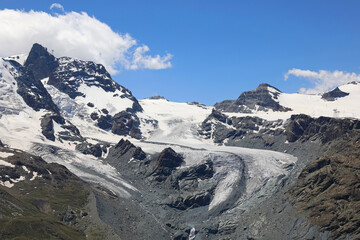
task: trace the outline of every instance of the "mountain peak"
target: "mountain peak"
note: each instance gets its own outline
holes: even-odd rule
[[[330,91],[325,93],[322,95],[322,99],[326,100],[327,101],[334,101],[338,98],[341,98],[349,95],[349,93],[344,92],[339,89],[339,87],[336,87],[336,88]]]
[[[250,91],[244,92],[239,96],[237,100],[228,100],[215,104],[215,108],[218,110],[230,112],[236,112],[249,113],[256,109],[261,110],[267,111],[267,109],[271,109],[274,111],[280,111],[285,112],[291,109],[284,107],[279,104],[278,100],[278,96],[281,92],[280,90],[266,83],[262,83],[255,89]]]
[[[52,71],[56,68],[58,64],[55,57],[51,54],[48,52],[47,48],[46,48],[41,45],[37,43],[35,43],[32,47],[26,60],[24,64],[24,66],[31,70],[36,80],[40,80],[49,76]]]
[[[265,83],[261,83],[255,90],[252,91],[264,90],[263,89],[269,90],[269,88],[271,88],[275,90],[280,93],[281,93],[281,91],[275,87],[269,84]]]

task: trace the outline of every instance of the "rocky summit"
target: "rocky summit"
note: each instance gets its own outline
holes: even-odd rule
[[[360,129],[360,103],[357,96],[360,92],[360,84],[353,82],[338,87],[326,93],[314,95],[284,93],[269,84],[260,84],[256,89],[241,93],[236,100],[225,100],[210,107],[197,102],[179,103],[157,96],[139,100],[125,87],[115,82],[103,65],[64,56],[56,57],[43,46],[36,43],[29,51],[26,59],[11,57],[0,59],[0,220],[0,239],[7,239],[252,239],[360,239],[359,149]]]

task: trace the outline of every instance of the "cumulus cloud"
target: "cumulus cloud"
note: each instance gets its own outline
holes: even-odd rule
[[[148,46],[144,45],[139,45],[136,40],[128,34],[120,34],[113,31],[109,26],[84,12],[68,12],[61,14],[51,15],[47,13],[39,11],[31,11],[27,12],[19,10],[12,10],[6,9],[0,11],[0,56],[9,56],[21,53],[27,53],[35,42],[41,44],[51,50],[56,57],[67,56],[73,57],[85,60],[90,60],[104,65],[111,74],[115,74],[124,69],[128,70],[147,69],[165,69],[171,67],[172,54],[167,54],[163,56],[157,55],[153,56],[146,53],[150,51]],[[52,4],[53,9],[60,6]]]
[[[50,7],[50,10],[54,9],[58,9],[62,11],[63,12],[64,12],[64,8],[61,4],[57,3],[53,3]]]
[[[172,54],[167,54],[166,56],[162,57],[159,55],[152,57],[148,55],[146,55],[146,52],[150,51],[149,47],[145,45],[142,46],[135,49],[133,56],[133,60],[131,64],[128,68],[131,69],[135,70],[141,68],[161,69],[171,67],[170,59],[172,58]]]
[[[300,93],[312,94],[325,92],[330,90],[340,85],[355,81],[358,82],[360,81],[360,74],[346,72],[337,70],[333,71],[319,70],[318,72],[314,71],[297,69],[293,68],[284,75],[284,79],[287,80],[291,75],[297,77],[304,78],[311,82],[315,86],[312,88],[307,88],[309,89],[303,88],[299,89]]]

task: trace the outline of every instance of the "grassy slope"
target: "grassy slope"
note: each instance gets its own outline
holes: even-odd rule
[[[81,223],[87,214],[84,209],[88,199],[89,189],[85,183],[61,165],[55,164],[49,164],[45,162],[40,158],[27,154],[23,152],[19,153],[14,151],[14,155],[5,160],[17,166],[14,168],[0,166],[0,177],[17,174],[26,177],[25,181],[18,182],[11,189],[0,185],[0,239],[102,239],[97,230],[89,231],[92,233],[86,237],[85,233],[86,227]],[[33,175],[32,170],[37,172],[43,176],[38,177],[34,180],[30,181]],[[23,165],[32,172],[28,173],[23,170]],[[4,152],[4,147],[0,149]],[[5,151],[13,151],[8,149]]]

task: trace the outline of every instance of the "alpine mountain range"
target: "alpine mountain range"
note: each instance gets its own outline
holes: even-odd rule
[[[0,59],[0,239],[7,239],[211,239],[360,239],[360,83],[352,82],[322,94],[311,95],[295,93],[287,94],[266,83],[260,84],[255,90],[244,92],[235,100],[225,100],[210,107],[197,102],[176,103],[159,96],[138,100],[130,90],[112,80],[103,65],[68,57],[55,58],[45,47],[35,43],[29,53]]]

